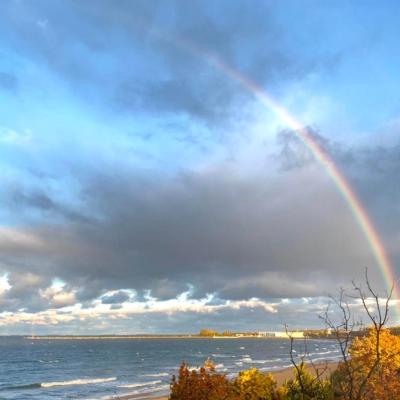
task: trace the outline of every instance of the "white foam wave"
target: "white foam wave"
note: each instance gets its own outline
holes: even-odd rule
[[[318,352],[310,353],[307,355],[311,356],[316,355],[321,355],[335,353],[339,353],[339,350],[337,349],[335,350],[330,350],[323,352]]]
[[[169,373],[165,372],[160,372],[162,373],[145,374],[141,375],[144,377],[162,377],[169,376]]]
[[[283,360],[281,358],[277,358],[275,359],[258,360],[252,360],[251,363],[256,364],[264,364],[278,362]]]
[[[168,392],[170,387],[169,385],[163,385],[161,386],[156,387],[158,388],[151,389],[151,392],[148,391],[148,389],[139,388],[139,389],[126,393],[124,393],[124,396],[135,396],[141,394],[149,394],[160,393],[160,394],[165,392],[166,396]],[[106,398],[109,399],[109,398],[110,397]]]
[[[293,364],[287,364],[285,365],[276,365],[276,366],[260,368],[260,371],[269,371],[279,369],[279,370],[288,368],[293,366]]]
[[[111,377],[109,378],[85,379],[79,379],[67,381],[49,382],[45,382],[40,385],[41,387],[46,388],[57,386],[79,385],[83,385],[101,383],[109,382],[117,380],[116,379],[116,377]]]
[[[254,364],[264,364],[270,361],[268,360],[252,360],[251,363]]]
[[[339,355],[335,355],[337,356],[329,356],[313,358],[312,360],[313,362],[318,361],[334,360],[338,360],[342,357]]]
[[[120,385],[117,387],[122,388],[135,388],[139,387],[152,386],[162,383],[162,381],[160,380],[155,380],[157,381],[144,382],[128,384]]]

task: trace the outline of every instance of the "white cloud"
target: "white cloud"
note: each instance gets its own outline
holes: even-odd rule
[[[119,309],[113,309],[112,305],[102,304],[100,300],[94,301],[92,307],[88,308],[84,308],[79,304],[75,304],[75,292],[69,291],[52,286],[44,290],[40,290],[40,295],[50,303],[53,308],[43,311],[34,313],[30,313],[23,311],[13,313],[7,312],[0,313],[0,326],[7,326],[20,324],[55,325],[76,320],[84,321],[89,320],[95,320],[101,317],[113,319],[126,319],[133,315],[150,314],[162,314],[169,315],[181,313],[210,314],[229,310],[252,309],[260,309],[267,313],[277,313],[276,305],[279,303],[270,303],[254,298],[248,300],[232,301],[226,301],[219,304],[212,304],[213,296],[209,295],[201,299],[189,299],[181,295],[174,299],[160,301],[153,298],[142,302],[138,301],[124,302]],[[54,308],[62,308],[64,309],[58,311]]]
[[[39,292],[40,296],[44,299],[47,300],[52,307],[59,308],[70,306],[72,306],[76,303],[76,299],[75,295],[76,291],[70,290],[72,291],[64,290],[64,286],[65,286],[62,282],[58,280],[54,280],[51,286],[44,290],[40,289]]]
[[[11,286],[8,281],[8,276],[9,275],[5,274],[4,275],[0,277],[0,296],[4,293],[11,288]]]

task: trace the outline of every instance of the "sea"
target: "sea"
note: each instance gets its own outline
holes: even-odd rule
[[[194,368],[201,366],[209,357],[213,360],[218,370],[233,378],[240,370],[256,367],[263,371],[272,371],[291,366],[289,355],[290,351],[290,341],[283,339],[246,338],[228,339],[201,339],[197,338],[171,339],[140,338],[130,339],[52,340],[46,339],[36,340],[20,337],[0,337],[0,400],[30,400],[68,399],[97,400],[116,398],[125,395],[162,395],[168,393],[169,385],[172,375],[177,373],[180,364],[184,361]],[[329,340],[307,340],[307,353],[316,362],[339,360],[339,350],[336,342]],[[296,340],[294,344],[294,354],[304,353],[304,341]]]

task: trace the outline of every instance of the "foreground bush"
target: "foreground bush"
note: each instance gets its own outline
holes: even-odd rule
[[[210,362],[206,362],[205,365],[198,370],[190,369],[186,363],[183,363],[180,368],[178,377],[173,376],[171,384],[171,389],[170,400],[235,400],[232,383],[231,383],[224,374],[218,374],[215,369],[214,365]]]
[[[400,400],[400,337],[391,334],[389,330],[383,329],[379,334],[379,341],[377,341],[377,331],[371,330],[367,336],[354,339],[350,346],[349,353],[351,357],[347,363],[341,362],[336,371],[331,375],[337,398],[346,399],[379,400]]]
[[[334,395],[331,383],[331,381],[327,379],[317,379],[315,375],[311,374],[304,363],[301,363],[294,371],[294,378],[287,381],[277,390],[277,398],[280,400],[330,400],[334,399]]]
[[[271,374],[265,375],[255,368],[240,372],[238,376],[231,382],[225,375],[217,373],[213,364],[208,360],[203,367],[198,370],[190,369],[186,363],[182,364],[179,371],[178,377],[173,376],[171,384],[171,389],[170,400],[276,400],[276,383]]]
[[[276,383],[271,374],[264,374],[255,368],[254,368],[240,372],[237,378],[233,382],[234,391],[237,397],[241,400],[274,400],[276,391]]]

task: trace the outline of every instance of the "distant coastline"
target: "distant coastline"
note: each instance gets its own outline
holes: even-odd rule
[[[26,339],[31,340],[112,340],[135,339],[288,339],[291,337],[284,332],[277,332],[266,335],[268,334],[246,333],[241,333],[229,335],[212,335],[190,334],[175,334],[167,335],[169,334],[141,335],[36,335],[22,336]],[[293,332],[293,338],[306,338],[303,332]]]
[[[15,336],[30,340],[102,340],[141,339],[290,339],[291,336],[294,339],[337,339],[330,331],[325,329],[317,330],[303,329],[305,330],[295,330],[288,333],[282,331],[278,332],[226,332],[220,333],[216,331],[208,330],[203,330],[199,333],[189,334],[136,334],[124,335],[114,334],[92,335],[6,335],[0,337],[8,337]],[[400,335],[400,326],[387,327],[391,333],[395,335]],[[353,336],[363,336],[368,333],[368,327],[361,330],[353,332]]]
[[[277,339],[277,337],[259,336],[250,335],[236,336],[212,336],[190,335],[123,335],[105,335],[95,336],[97,335],[90,336],[82,335],[84,336],[68,335],[64,336],[52,335],[47,336],[45,335],[39,335],[37,336],[24,336],[25,339],[34,340],[107,340],[136,339]],[[280,336],[279,339],[283,339]]]

